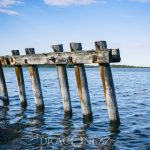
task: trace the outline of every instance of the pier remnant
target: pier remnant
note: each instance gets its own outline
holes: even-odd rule
[[[78,91],[80,99],[81,109],[82,109],[83,117],[85,121],[92,121],[92,113],[90,99],[89,91],[88,86],[86,74],[84,64],[74,64],[74,67],[76,79],[77,83]],[[81,43],[70,43],[71,52],[72,51],[82,51],[82,47]]]
[[[7,89],[5,78],[2,65],[0,60],[0,99],[3,100],[3,104],[4,106],[8,106],[9,104],[9,99]]]
[[[18,90],[20,99],[20,103],[21,107],[25,107],[23,108],[27,107],[27,103],[26,94],[25,86],[23,73],[22,66],[21,65],[17,65],[16,67],[15,65],[15,71],[17,79],[18,86]],[[19,56],[20,54],[19,50],[12,50],[12,55],[15,56]]]
[[[37,110],[44,110],[44,106],[43,97],[41,85],[39,74],[38,69],[39,68],[35,65],[31,65],[27,66],[29,67],[30,78],[31,80],[32,88],[35,100],[35,102]],[[25,49],[26,55],[31,55],[31,56],[35,54],[35,52],[34,48],[27,48]]]
[[[72,116],[72,110],[71,101],[69,87],[68,78],[67,74],[66,65],[64,64],[57,64],[57,70],[59,83],[60,87],[61,93],[63,104],[63,105],[65,116]],[[54,52],[63,52],[63,45],[52,45],[52,50],[53,48]]]
[[[29,69],[30,76],[33,93],[37,110],[44,110],[44,104],[42,91],[39,73],[37,65],[56,65],[57,69],[58,76],[64,111],[65,116],[72,116],[72,110],[71,99],[66,66],[69,65],[73,65],[75,73],[78,91],[84,121],[93,121],[92,113],[88,83],[84,64],[98,64],[99,66],[102,83],[105,98],[107,107],[110,124],[115,125],[120,125],[120,120],[115,91],[113,79],[111,70],[110,63],[115,63],[120,62],[121,58],[120,57],[120,53],[119,49],[108,49],[106,41],[96,41],[95,44],[96,50],[87,50],[83,51],[81,43],[70,43],[71,52],[63,52],[63,45],[52,45],[53,51],[55,52],[36,54],[34,48],[25,48],[26,55],[20,55],[19,50],[12,50],[12,56],[0,56],[0,100],[2,100],[4,105],[5,106],[9,105],[9,100],[5,78],[3,68],[5,66],[11,66],[15,67],[15,70],[17,78],[19,95],[21,103],[21,107],[26,107],[27,105],[25,86],[22,67],[26,65]]]
[[[114,85],[111,69],[110,64],[108,63],[102,63],[104,64],[99,64],[100,71],[102,83],[105,97],[108,113],[110,121],[110,124],[120,124],[120,121],[118,109],[116,98],[116,95]],[[96,43],[95,41],[96,50],[100,52],[101,51],[108,51],[107,46],[107,45],[106,41],[97,41]],[[117,58],[118,60],[118,57]]]

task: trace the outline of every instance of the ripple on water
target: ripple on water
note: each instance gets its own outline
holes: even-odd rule
[[[120,116],[121,120],[121,124],[119,128],[114,127],[109,125],[109,121],[100,76],[98,68],[86,69],[93,113],[93,122],[91,123],[84,124],[77,88],[74,71],[73,69],[68,69],[68,77],[69,81],[71,98],[73,109],[73,115],[71,119],[64,118],[64,114],[56,69],[51,68],[41,68],[39,69],[45,105],[45,113],[36,112],[29,74],[28,68],[24,68],[24,73],[27,96],[28,106],[26,110],[20,108],[16,78],[13,68],[4,69],[10,98],[10,105],[8,109],[0,107],[0,149],[40,149],[90,149],[112,149],[135,150],[137,149],[146,150],[150,149],[150,129],[149,125],[150,119],[149,114],[150,100],[149,102],[150,94],[150,76],[149,69],[112,69],[115,85]],[[86,142],[82,143],[81,139],[86,139]],[[11,81],[13,77],[14,81]],[[106,141],[108,145],[105,145]]]

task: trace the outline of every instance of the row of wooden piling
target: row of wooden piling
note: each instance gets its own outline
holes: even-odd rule
[[[115,90],[112,76],[110,64],[108,63],[100,63],[99,65],[102,82],[103,89],[107,107],[109,119],[112,124],[119,124],[120,122],[119,114],[117,104]],[[89,92],[86,74],[84,64],[74,64],[74,67],[77,84],[78,89],[78,93],[80,98],[81,107],[83,115],[84,120],[92,121],[92,112]],[[70,94],[66,66],[65,64],[57,64],[57,69],[59,82],[63,105],[65,115],[70,116],[72,116],[72,110]],[[32,65],[28,65],[29,70],[32,87],[34,97],[35,101],[36,107],[39,110],[44,110],[44,104],[42,92],[40,79],[37,65]],[[17,79],[19,96],[20,98],[21,107],[27,107],[27,102],[25,86],[23,73],[22,66],[20,65],[15,65],[15,70]],[[0,99],[3,99],[3,103],[5,106],[10,104],[9,103],[9,99],[3,70],[1,62],[0,63]],[[104,51],[108,51],[106,41],[97,41],[99,42],[95,42],[96,50],[97,52]],[[81,43],[70,43],[70,47],[72,52],[82,51],[82,47]],[[63,46],[61,45],[53,45],[52,48],[54,52],[63,52]],[[34,55],[35,53],[34,48],[27,48],[25,49],[26,55]],[[18,56],[20,55],[19,50],[12,50],[12,55],[14,56]]]

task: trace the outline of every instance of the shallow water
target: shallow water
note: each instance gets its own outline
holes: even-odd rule
[[[93,114],[93,122],[85,125],[83,122],[79,99],[77,91],[74,69],[68,69],[68,74],[71,96],[73,111],[73,117],[69,120],[64,118],[63,110],[56,69],[44,68],[39,69],[45,105],[45,112],[43,113],[35,111],[35,107],[31,85],[27,68],[24,69],[24,73],[28,104],[27,110],[21,110],[19,102],[18,92],[16,79],[14,69],[12,68],[4,69],[5,73],[10,100],[10,105],[8,109],[0,107],[0,149],[42,149],[40,150],[49,149],[95,149],[138,150],[146,150],[150,149],[150,73],[150,69],[112,69],[114,80],[117,98],[121,121],[121,126],[117,129],[112,128],[114,127],[109,126],[109,122],[102,87],[98,68],[90,68],[86,69]]]

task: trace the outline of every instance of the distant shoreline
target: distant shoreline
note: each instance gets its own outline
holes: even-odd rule
[[[137,66],[125,65],[111,65],[112,68],[150,68],[150,67]],[[55,65],[38,65],[39,68],[54,68],[57,66]],[[98,68],[98,65],[96,66],[89,65],[85,65],[85,68]],[[73,65],[67,65],[67,68],[73,68]],[[2,67],[8,68],[15,67],[13,66],[4,66]],[[28,66],[24,66],[22,67],[26,67]]]
[[[111,65],[112,68],[150,68],[150,67],[139,66],[135,66],[125,65]]]

